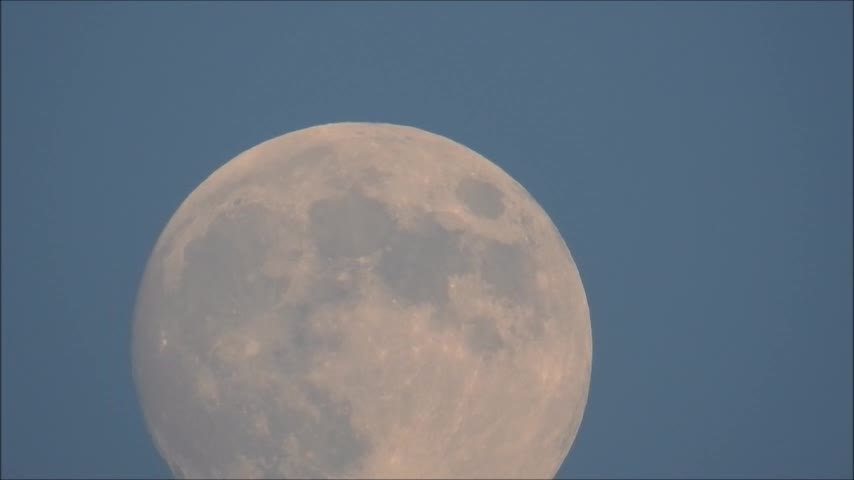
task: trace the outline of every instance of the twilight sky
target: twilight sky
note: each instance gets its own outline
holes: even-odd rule
[[[131,312],[145,261],[163,227],[183,199],[216,168],[251,146],[289,131],[335,121],[375,121],[410,125],[449,137],[484,155],[519,181],[547,211],[566,240],[579,267],[591,309],[594,349],[592,385],[581,432],[558,477],[609,478],[843,478],[852,476],[852,2],[548,2],[367,2],[363,3],[93,2],[2,2],[2,477],[155,478],[170,475],[146,430],[131,378],[129,346]]]

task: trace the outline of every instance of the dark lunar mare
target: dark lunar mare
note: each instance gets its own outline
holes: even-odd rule
[[[171,346],[160,356],[137,352],[138,368],[147,369],[149,377],[142,384],[143,404],[158,415],[152,417],[154,428],[169,442],[170,456],[193,460],[193,466],[186,471],[217,471],[224,475],[239,462],[240,453],[265,471],[265,477],[280,478],[279,468],[286,468],[288,476],[318,478],[342,475],[355,470],[371,448],[370,442],[352,428],[350,404],[304,379],[313,357],[337,348],[341,341],[334,334],[319,332],[313,327],[310,316],[316,304],[278,304],[290,283],[287,278],[270,278],[259,273],[271,245],[277,241],[276,215],[260,205],[248,204],[216,218],[205,235],[190,242],[184,250],[186,263],[179,291],[166,296],[161,285],[148,279],[145,290],[156,288],[163,301],[157,312],[143,311],[149,345],[157,345],[159,327],[174,334],[168,338]],[[246,319],[266,315],[273,310],[282,333],[273,343],[279,346],[259,355],[260,366],[281,371],[281,376],[299,383],[303,398],[279,403],[280,393],[274,386],[253,384],[215,356],[213,347],[217,339],[239,327]],[[202,406],[193,381],[203,365],[208,366],[218,385],[218,404]],[[255,428],[255,416],[268,413],[269,434]],[[157,298],[146,291],[143,298]],[[325,301],[322,295],[309,301]]]

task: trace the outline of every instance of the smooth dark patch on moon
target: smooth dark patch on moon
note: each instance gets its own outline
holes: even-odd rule
[[[457,198],[463,202],[470,211],[476,215],[490,219],[496,219],[500,217],[504,211],[503,197],[503,193],[493,185],[478,179],[468,178],[464,178],[458,185],[456,192]]]
[[[246,281],[256,275],[266,258],[271,239],[269,229],[265,228],[265,222],[271,217],[265,208],[254,205],[247,205],[232,213],[219,215],[210,226],[205,235],[192,241],[185,247],[184,256],[186,264],[183,274],[183,296],[189,305],[195,306],[209,314],[218,313],[239,306],[258,305],[259,309],[271,306],[282,293],[281,288],[287,284],[287,279],[278,280],[275,288],[261,281]]]
[[[484,316],[479,316],[466,320],[463,324],[463,334],[469,350],[478,355],[488,356],[502,350],[506,347],[505,343],[496,327],[494,319]]]
[[[179,325],[178,336],[169,338],[171,345],[180,345],[180,350],[168,349],[157,356],[137,358],[142,368],[158,368],[160,394],[146,399],[156,412],[168,412],[169,419],[157,422],[163,438],[168,438],[177,458],[193,458],[193,466],[172,465],[174,472],[190,471],[199,466],[226,474],[239,463],[239,453],[251,458],[267,477],[277,478],[284,435],[295,433],[302,443],[285,453],[294,457],[287,462],[297,471],[312,477],[342,473],[364,455],[370,445],[351,428],[349,404],[333,398],[319,387],[305,390],[312,415],[292,400],[287,408],[276,407],[279,397],[274,389],[253,383],[234,375],[229,364],[217,360],[211,348],[216,340],[240,325],[245,319],[261,316],[275,309],[286,329],[273,343],[266,365],[275,365],[299,378],[310,371],[312,358],[340,348],[340,333],[319,330],[311,318],[311,309],[304,305],[285,305],[275,308],[290,284],[287,278],[268,278],[260,272],[270,245],[275,239],[268,210],[255,205],[243,205],[238,211],[222,214],[213,221],[205,235],[189,243],[185,249],[185,264],[180,291],[166,297],[164,316]],[[211,373],[216,380],[216,403],[201,397],[195,383],[186,381],[197,377],[194,363],[186,363],[189,358],[197,358],[211,367]],[[255,428],[253,414],[272,411],[280,413],[268,419],[271,435]],[[146,332],[155,346],[159,341],[155,327]],[[314,461],[299,453],[313,452]]]
[[[210,226],[205,235],[192,241],[185,247],[184,256],[186,264],[182,276],[182,287],[171,296],[176,300],[168,303],[179,308],[179,312],[172,312],[184,319],[178,324],[193,347],[199,348],[213,337],[238,325],[243,319],[256,314],[270,311],[289,288],[290,280],[287,276],[272,278],[260,273],[270,245],[274,238],[273,230],[267,224],[271,216],[268,210],[256,205],[246,205],[235,211],[219,215]]]
[[[320,331],[312,318],[313,307],[305,303],[286,303],[276,309],[275,314],[280,320],[281,329],[272,348],[272,356],[271,363],[276,369],[284,374],[292,374],[297,377],[309,372],[316,358],[339,348],[343,341],[340,333]]]
[[[381,202],[351,191],[342,197],[317,200],[309,209],[310,222],[309,231],[320,255],[328,258],[347,257],[357,257],[370,254],[381,248],[395,229],[395,221]]]
[[[517,332],[530,339],[540,339],[545,331],[544,323],[546,319],[543,314],[545,306],[545,299],[540,291],[535,287],[536,277],[536,270],[532,261],[518,245],[510,244],[490,240],[485,243],[481,258],[480,269],[481,278],[487,285],[498,301],[508,301],[518,306],[526,306],[533,309],[534,314],[522,319]]]
[[[446,306],[448,298],[448,276],[469,270],[468,259],[460,249],[459,234],[447,230],[430,217],[423,216],[414,230],[398,230],[387,243],[388,247],[380,259],[377,268],[378,273],[391,293],[406,304],[417,304],[422,303],[434,305],[437,309]]]
[[[289,333],[292,348],[306,358],[311,358],[317,355],[338,350],[343,342],[343,334],[338,330],[334,331],[330,329],[324,331],[317,320],[307,315],[303,317],[298,316],[291,319],[285,319]]]
[[[321,274],[312,282],[305,296],[305,302],[314,308],[326,306],[337,307],[343,304],[351,303],[359,298],[359,291],[355,279],[351,276],[345,279],[339,278],[337,272],[333,270]]]
[[[481,271],[481,277],[491,288],[496,296],[509,299],[518,302],[527,302],[531,299],[529,293],[535,278],[532,266],[526,255],[519,246],[496,241],[488,240],[485,244],[482,256]]]
[[[293,398],[283,403],[273,389],[247,389],[245,385],[235,384],[223,390],[222,403],[213,411],[205,411],[185,399],[193,397],[183,395],[173,398],[183,404],[170,406],[181,413],[180,426],[167,425],[164,432],[169,438],[177,440],[177,452],[182,458],[194,458],[194,464],[226,475],[238,465],[240,454],[252,460],[256,468],[261,469],[263,478],[281,478],[280,467],[286,467],[290,478],[324,478],[346,474],[356,469],[372,447],[371,442],[352,427],[350,402],[333,397],[327,390],[303,381],[300,389],[305,398]],[[278,414],[265,416],[268,430],[256,428],[255,415],[272,411]],[[205,448],[196,448],[199,438],[204,440]]]
[[[371,443],[363,436],[358,434],[352,426],[352,409],[349,401],[336,398],[326,390],[307,382],[303,386],[307,404],[311,406],[309,412],[304,412],[295,418],[295,425],[283,425],[281,431],[286,432],[293,431],[296,437],[301,440],[299,446],[307,467],[316,471],[307,477],[296,474],[296,478],[316,478],[325,470],[326,475],[335,476],[346,472],[357,466],[371,449]]]
[[[320,260],[322,265],[318,267],[319,273],[311,280],[309,288],[302,299],[313,308],[328,306],[335,307],[353,303],[360,298],[359,281],[360,265],[354,260],[350,258],[336,258],[332,259]]]
[[[315,358],[339,349],[342,342],[341,333],[332,328],[322,329],[314,316],[319,307],[348,299],[348,283],[337,280],[333,269],[321,275],[310,288],[311,293],[298,304],[288,303],[277,306],[289,286],[287,277],[269,278],[260,273],[272,241],[287,240],[289,230],[283,227],[276,231],[267,226],[271,220],[269,211],[254,205],[245,205],[237,212],[221,215],[213,222],[205,235],[191,242],[185,250],[186,267],[183,273],[183,285],[179,295],[186,310],[178,313],[181,337],[171,339],[208,361],[217,379],[233,378],[229,365],[209,354],[212,344],[247,318],[253,318],[274,312],[283,328],[273,341],[261,364],[272,365],[289,378],[299,378],[310,372]],[[192,385],[178,384],[179,378],[193,378],[194,372],[180,373],[167,391],[176,393],[164,399],[168,404],[159,411],[178,411],[183,430],[168,432],[164,437],[177,440],[178,446],[192,445],[205,438],[210,448],[177,453],[225,472],[237,459],[230,454],[242,451],[248,458],[259,459],[270,458],[268,477],[276,478],[276,445],[281,445],[285,438],[273,440],[261,438],[251,427],[252,419],[239,411],[277,411],[276,407],[251,406],[247,403],[252,398],[274,403],[276,392],[258,392],[258,385],[219,384],[222,404],[215,412],[208,414],[200,411],[196,393]],[[310,448],[316,450],[314,467],[304,458],[289,460],[295,472],[305,472],[307,477],[321,477],[321,467],[329,465],[344,467],[367,448],[348,428],[349,422],[343,421],[347,409],[329,400],[324,403],[322,391],[316,389],[310,402],[323,413],[313,416],[297,410],[287,410],[267,421],[280,424],[270,426],[272,432],[298,433],[297,438],[318,444]],[[356,211],[375,212],[366,205],[356,200]],[[337,450],[321,450],[318,445],[334,444]],[[240,403],[235,398],[246,398],[247,402]]]

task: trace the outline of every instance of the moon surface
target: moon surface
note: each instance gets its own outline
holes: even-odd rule
[[[132,340],[133,372],[145,418],[157,448],[178,478],[553,478],[578,433],[588,394],[592,349],[589,311],[579,272],[558,230],[528,192],[495,164],[452,140],[411,127],[371,123],[337,123],[299,130],[259,144],[220,167],[190,194],[167,224],[149,258],[137,299]]]

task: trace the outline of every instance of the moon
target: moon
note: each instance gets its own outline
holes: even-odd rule
[[[134,311],[132,347],[133,374],[145,419],[158,451],[178,478],[553,478],[577,436],[587,399],[591,370],[592,343],[589,310],[580,275],[567,246],[546,213],[520,184],[489,160],[450,139],[412,127],[374,123],[334,123],[295,131],[259,144],[220,167],[187,197],[164,228],[147,262]]]

